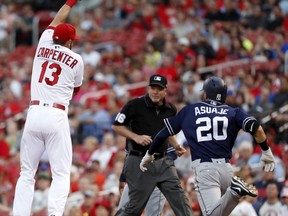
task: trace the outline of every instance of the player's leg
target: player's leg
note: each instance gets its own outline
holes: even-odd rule
[[[166,200],[164,195],[161,192],[158,187],[155,187],[155,188],[150,196],[150,197],[146,205],[144,212],[145,216],[152,216],[150,215],[160,216],[161,214]]]
[[[159,173],[158,183],[159,182],[160,183],[159,188],[166,198],[176,216],[189,216],[193,215],[193,213],[191,207],[190,207],[188,199],[182,187],[181,188],[181,183],[178,176],[177,171],[174,165],[174,161],[169,158],[165,158],[167,159],[162,160],[161,169]]]
[[[128,192],[129,194],[129,188],[127,183],[124,187],[123,191],[122,192],[118,206],[118,209],[120,209],[129,201],[129,197]]]
[[[239,198],[238,198],[229,192],[230,188],[223,196],[223,194],[230,185],[231,180],[233,173],[230,163],[217,164],[209,163],[202,163],[194,168],[195,176],[195,188],[198,194],[198,199],[203,215],[215,216],[218,215],[229,215],[229,214],[239,202]]]
[[[17,182],[15,192],[15,196],[13,206],[13,216],[30,216],[34,192],[34,187],[35,181],[34,177],[37,170],[40,158],[44,151],[44,142],[42,141],[41,130],[39,123],[39,115],[33,111],[33,113],[29,111],[28,114],[22,137],[20,149],[20,155],[21,169],[20,176]]]
[[[46,140],[46,147],[51,168],[52,176],[53,178],[49,192],[48,201],[48,215],[62,216],[69,192],[70,188],[70,171],[72,163],[72,146],[70,134],[70,131],[67,114],[61,111],[58,111],[58,114],[54,114],[51,118],[53,118],[53,129],[51,129],[49,139]]]
[[[152,216],[150,215],[160,216],[166,200],[165,197],[157,187],[156,186],[150,197],[146,205],[144,212],[145,216]],[[129,194],[129,189],[128,184],[126,184],[121,195],[120,200],[118,205],[118,209],[120,209],[129,201],[129,197],[128,192]]]
[[[127,183],[129,187],[129,201],[122,208],[118,210],[115,216],[141,215],[142,211],[143,211],[150,196],[156,185],[154,178],[150,175],[148,171],[144,173],[140,170],[139,165],[142,158],[137,156],[127,156],[125,163],[125,175]],[[148,165],[152,167],[152,164]]]

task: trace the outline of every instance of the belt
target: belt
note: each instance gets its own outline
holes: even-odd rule
[[[64,105],[59,104],[55,103],[54,104],[53,102],[52,107],[60,109],[65,111],[65,109],[66,109]],[[39,102],[39,100],[32,100],[30,103],[30,105],[41,105],[40,100]],[[43,103],[42,105],[45,106],[50,106],[50,104],[48,103]]]
[[[129,153],[129,155],[131,155],[140,157],[144,157],[146,153],[147,152],[143,152],[132,150],[130,150]],[[154,160],[157,160],[163,158],[165,155],[165,153],[156,153],[156,152],[152,155],[154,156]]]
[[[208,162],[215,162],[215,160],[217,164],[217,160],[222,161],[220,160],[225,161],[225,163],[230,163],[230,159],[226,158],[222,158],[216,159],[217,158],[214,159],[211,158],[207,159],[199,159],[202,161],[199,163]]]

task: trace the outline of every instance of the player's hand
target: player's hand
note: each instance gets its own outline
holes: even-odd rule
[[[145,155],[142,159],[140,164],[140,168],[142,172],[143,172],[147,171],[147,167],[146,167],[149,163],[153,162],[154,158],[152,154],[151,156],[148,152],[148,150]]]
[[[180,145],[177,145],[177,147],[175,149],[177,156],[180,157],[186,152],[186,149]]]
[[[126,184],[126,182],[123,182],[119,181],[119,191],[120,195],[121,195],[124,189],[124,187]]]
[[[136,143],[141,145],[144,146],[151,144],[152,140],[151,136],[145,135],[137,135],[137,136],[134,140]]]
[[[274,169],[277,165],[277,163],[270,148],[269,149],[265,151],[266,150],[262,150],[262,154],[260,160],[260,162],[264,168],[265,173],[266,172],[273,171]]]

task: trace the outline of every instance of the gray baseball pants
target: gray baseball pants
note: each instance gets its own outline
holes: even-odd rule
[[[160,216],[161,214],[166,200],[164,195],[161,192],[158,187],[155,187],[155,188],[150,196],[145,208],[144,213],[145,216],[152,216],[150,215],[156,216]],[[127,183],[124,187],[121,197],[119,202],[118,209],[120,209],[129,201],[129,197],[128,192],[129,194],[129,188]]]
[[[125,175],[127,183],[129,187],[129,201],[120,209],[118,211],[115,216],[140,216],[148,201],[155,187],[158,187],[163,194],[166,198],[170,205],[176,216],[189,216],[193,215],[193,213],[183,189],[182,189],[173,160],[168,157],[166,157],[156,160],[152,163],[147,166],[148,170],[146,172],[142,172],[139,166],[142,158],[137,156],[129,155],[126,157],[125,168]]]
[[[194,172],[195,176],[195,188],[197,192],[199,205],[200,203],[201,210],[204,216],[228,216],[239,202],[239,194],[238,196],[235,191],[234,193],[230,190],[231,180],[233,176],[233,172],[231,164],[225,162],[225,159],[212,159],[212,162],[206,162],[200,163],[200,159],[199,159],[192,162],[192,168]]]

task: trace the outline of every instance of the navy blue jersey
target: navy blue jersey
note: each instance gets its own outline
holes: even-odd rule
[[[230,159],[232,156],[232,149],[235,140],[240,129],[244,130],[246,123],[256,118],[251,117],[240,108],[233,108],[225,104],[223,104],[210,100],[205,101],[192,104],[185,107],[174,117],[163,119],[170,135],[175,135],[182,129],[191,150],[191,154],[192,160],[199,159],[203,159],[205,162],[212,158],[226,158]]]

